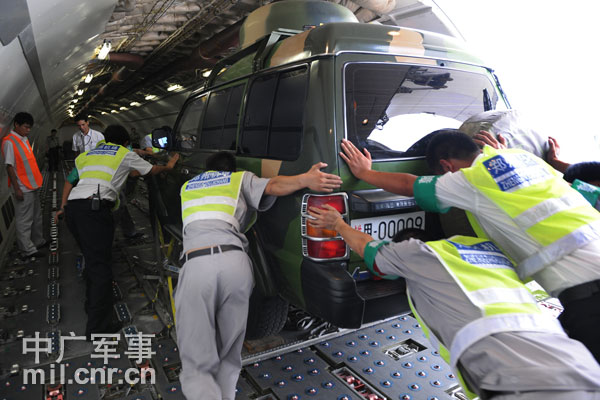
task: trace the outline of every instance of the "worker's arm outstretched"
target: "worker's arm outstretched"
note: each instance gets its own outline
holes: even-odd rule
[[[334,230],[338,232],[353,251],[363,257],[365,246],[370,242],[374,240],[370,235],[356,230],[351,227],[345,222],[340,214],[336,209],[325,203],[324,208],[312,207],[308,210],[309,214],[312,218],[308,223],[316,228]]]
[[[270,179],[265,189],[265,195],[282,196],[288,195],[296,191],[304,188],[308,188],[314,191],[330,193],[335,189],[340,187],[342,181],[339,176],[320,171],[321,168],[327,167],[326,163],[321,162],[313,165],[307,173],[291,176],[277,176]]]
[[[165,171],[172,170],[179,158],[179,153],[175,153],[169,160],[167,164],[165,165],[153,165],[152,168],[149,173],[151,175],[155,175]],[[129,176],[133,176],[135,175],[131,175]]]
[[[343,151],[339,153],[341,157],[347,164],[355,177],[372,185],[383,189],[389,192],[407,196],[413,196],[413,185],[418,177],[412,174],[375,171],[371,169],[371,157],[369,151],[364,148],[364,154],[360,152],[353,143],[347,140],[343,139],[341,145]]]

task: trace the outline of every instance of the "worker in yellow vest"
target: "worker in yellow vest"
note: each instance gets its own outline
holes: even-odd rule
[[[143,150],[145,155],[154,155],[159,152],[160,152],[160,149],[153,146],[152,141],[152,135],[151,133],[145,136],[144,136],[141,142],[140,146],[141,150]],[[160,128],[162,129],[166,128],[170,129],[171,128],[165,127]]]
[[[251,261],[247,254],[248,241],[244,234],[254,220],[256,211],[267,211],[273,204],[276,196],[284,196],[304,188],[322,192],[330,192],[339,187],[342,180],[337,176],[319,171],[328,164],[318,162],[306,173],[293,176],[277,176],[270,179],[260,178],[250,172],[236,172],[235,156],[228,152],[218,152],[207,160],[207,171],[184,183],[181,189],[183,228],[183,248],[182,267],[175,295],[177,340],[182,362],[180,378],[183,393],[188,400],[221,399],[234,400],[235,389],[241,368],[241,351],[246,329],[249,301],[254,281]]]
[[[362,257],[371,273],[385,279],[405,278],[410,305],[424,332],[444,360],[451,366],[469,398],[501,400],[541,400],[600,399],[600,367],[587,349],[579,342],[567,337],[556,318],[542,312],[533,296],[516,275],[512,261],[501,252],[497,245],[487,239],[462,236],[455,236],[446,240],[428,241],[424,230],[410,229],[399,232],[394,239],[397,243],[373,240],[369,235],[351,228],[333,207],[326,205],[324,209],[312,208],[308,211],[313,218],[309,223],[315,227],[336,230],[354,251]]]
[[[88,317],[85,333],[88,339],[94,334],[115,333],[120,327],[119,323],[112,320],[112,267],[111,258],[114,227],[112,211],[118,201],[118,194],[127,177],[133,172],[141,175],[155,174],[172,169],[179,158],[177,154],[164,166],[152,165],[126,148],[129,138],[127,130],[119,125],[110,125],[105,132],[105,141],[100,141],[94,149],[83,153],[76,158],[75,167],[69,175],[63,190],[61,208],[57,213],[57,217],[65,213],[67,225],[75,238],[84,256],[85,262],[86,299],[84,306]]]
[[[434,132],[427,148],[426,158],[431,170],[440,175],[419,177],[409,174],[371,171],[371,160],[367,150],[363,155],[351,142],[343,140],[341,155],[357,178],[394,193],[414,197],[418,205],[426,211],[445,212],[454,207],[466,210],[477,236],[490,238],[516,262],[516,270],[521,279],[533,278],[551,295],[559,298],[564,308],[559,320],[569,336],[584,343],[596,358],[600,360],[600,229],[600,215],[584,197],[563,180],[560,174],[538,157],[519,149],[496,149],[485,145],[482,152],[470,137],[454,128]]]
[[[24,261],[33,257],[40,257],[44,254],[40,250],[46,243],[43,234],[42,218],[38,190],[42,185],[43,180],[32,148],[27,138],[34,123],[33,116],[25,112],[18,112],[14,118],[14,129],[2,139],[2,152],[8,176],[8,186],[12,187],[15,200],[15,213],[16,239],[20,260]]]

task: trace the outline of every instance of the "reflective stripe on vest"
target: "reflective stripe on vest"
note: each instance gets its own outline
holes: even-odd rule
[[[43,179],[34,156],[32,148],[31,148],[27,139],[25,144],[17,135],[11,132],[2,140],[2,149],[6,141],[10,141],[13,145],[13,151],[15,159],[15,173],[22,184],[27,188],[33,190],[38,188],[42,185]],[[8,181],[9,188],[11,184],[9,176]]]
[[[540,159],[522,150],[514,149],[497,150],[485,145],[482,156],[472,167],[461,170],[471,185],[508,215],[518,227],[528,234],[541,247],[540,251],[524,259],[517,260],[519,276],[524,279],[539,271],[549,264],[594,240],[600,239],[600,215],[582,196],[569,186],[555,170]]]
[[[79,184],[92,185],[101,185],[114,191],[118,199],[118,190],[111,184],[115,173],[129,151],[124,147],[119,145],[100,141],[96,148],[78,156],[75,161],[76,167],[79,174]]]
[[[229,223],[240,231],[240,226],[239,222],[234,216],[238,201],[241,189],[242,180],[244,172],[227,172],[207,171],[197,176],[183,185],[181,191],[183,230],[190,223],[194,221],[212,219],[221,220]]]
[[[489,335],[502,332],[527,331],[549,332],[564,334],[558,321],[542,313],[538,307],[534,298],[520,280],[512,267],[512,262],[504,255],[494,243],[478,238],[456,236],[446,240],[426,243],[432,249],[441,263],[473,305],[481,310],[483,316],[469,323],[456,333],[450,346],[450,365],[455,366],[464,351],[476,342]]]

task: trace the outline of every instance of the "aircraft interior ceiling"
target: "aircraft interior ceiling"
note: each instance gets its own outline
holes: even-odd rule
[[[54,0],[16,0],[2,3],[0,31],[3,91],[0,97],[0,125],[3,135],[15,113],[23,110],[34,114],[36,126],[29,138],[34,140],[38,134],[47,135],[51,128],[72,125],[72,116],[84,110],[93,118],[92,122],[101,125],[118,122],[129,128],[135,125],[143,130],[174,122],[178,109],[190,90],[201,85],[204,79],[202,73],[209,69],[220,59],[235,51],[238,46],[238,30],[246,14],[271,1],[257,0],[221,0],[199,1],[161,0],[96,0],[92,1]],[[401,20],[403,26],[425,26],[434,31],[457,35],[449,21],[445,21],[433,2],[413,0],[336,0],[354,12],[361,22],[375,21],[395,25]],[[98,56],[104,42],[111,44],[110,54],[102,61]],[[71,136],[60,132],[59,136],[63,141]]]

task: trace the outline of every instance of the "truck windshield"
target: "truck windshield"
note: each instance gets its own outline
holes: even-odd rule
[[[441,67],[401,65],[397,64],[353,63],[346,66],[344,74],[347,139],[352,141],[358,148],[367,148],[375,160],[424,156],[428,140],[428,134],[438,129],[457,128],[467,119],[475,114],[492,109],[506,109],[504,102],[499,99],[496,89],[488,77],[479,73],[445,69]]]

